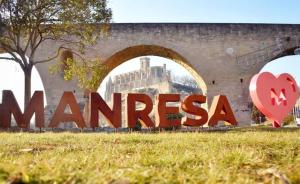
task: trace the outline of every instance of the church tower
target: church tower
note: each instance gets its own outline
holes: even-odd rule
[[[140,70],[144,71],[142,72],[147,72],[149,70],[150,66],[150,58],[148,57],[144,57],[140,58]]]

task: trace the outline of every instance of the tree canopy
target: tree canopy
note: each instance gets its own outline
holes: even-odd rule
[[[17,62],[23,70],[25,78],[25,106],[31,95],[31,75],[32,67],[36,64],[47,62],[57,58],[61,49],[68,49],[70,45],[73,50],[83,54],[86,45],[95,44],[99,34],[107,31],[107,25],[110,21],[112,16],[112,12],[107,6],[106,0],[90,0],[86,1],[80,0],[0,0],[0,21],[1,27],[0,34],[0,48],[1,52],[9,53],[11,57],[0,57],[0,59],[4,59]],[[36,60],[35,55],[40,45],[47,40],[54,40],[61,44],[57,51],[53,56]]]

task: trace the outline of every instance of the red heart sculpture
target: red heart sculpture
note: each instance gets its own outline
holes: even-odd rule
[[[273,121],[273,126],[277,128],[281,126],[283,120],[294,107],[299,96],[299,90],[296,82],[292,76],[286,73],[280,74],[279,76],[275,76],[271,73],[267,72],[263,72],[255,75],[251,80],[249,88],[251,97],[253,102],[258,109],[267,117]]]

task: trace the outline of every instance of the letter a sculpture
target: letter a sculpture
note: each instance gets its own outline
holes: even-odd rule
[[[249,88],[251,97],[253,102],[258,109],[268,118],[273,121],[273,127],[279,128],[282,124],[283,119],[289,114],[295,105],[297,100],[299,96],[299,90],[295,80],[292,76],[286,73],[281,74],[275,77],[272,73],[266,72],[263,73],[260,73],[255,75],[251,80]]]

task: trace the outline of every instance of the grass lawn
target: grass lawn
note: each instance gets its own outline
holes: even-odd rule
[[[79,133],[44,133],[40,134],[24,133],[0,133],[0,181],[4,183],[24,182],[35,183],[153,183],[269,183],[300,183],[300,130],[290,129],[282,129],[274,131],[267,129],[239,129],[225,132],[179,133],[142,134],[135,133],[131,134]]]

